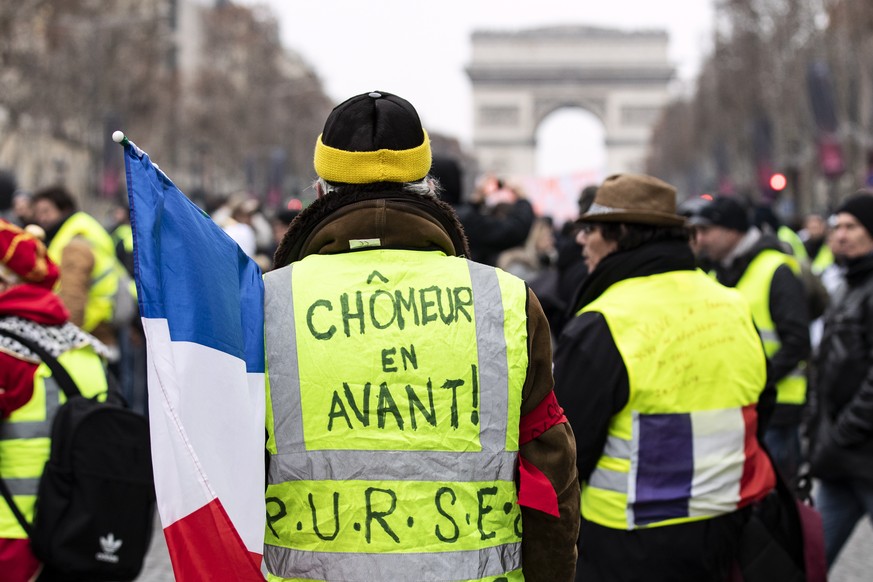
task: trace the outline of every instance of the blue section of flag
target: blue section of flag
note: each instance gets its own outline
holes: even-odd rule
[[[644,525],[664,520],[688,516],[694,467],[692,423],[690,414],[640,414],[638,418],[639,443],[635,501],[633,505],[635,525]]]
[[[248,372],[264,372],[264,289],[260,269],[207,215],[187,198],[141,149],[131,144],[125,146],[125,164],[134,242],[136,283],[141,316],[148,318],[166,318],[172,341],[190,341],[213,348],[244,360]]]

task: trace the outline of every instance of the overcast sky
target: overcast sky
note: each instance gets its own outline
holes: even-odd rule
[[[513,30],[560,25],[594,25],[628,30],[641,29],[665,29],[670,36],[669,56],[677,69],[680,82],[692,79],[711,43],[713,0],[440,0],[425,2],[405,0],[253,0],[249,3],[268,4],[279,18],[283,43],[298,52],[316,70],[328,94],[337,102],[357,94],[376,89],[398,94],[414,104],[427,130],[457,137],[466,147],[472,143],[471,84],[464,71],[471,58],[471,33],[475,30]],[[594,135],[603,129],[591,126]]]

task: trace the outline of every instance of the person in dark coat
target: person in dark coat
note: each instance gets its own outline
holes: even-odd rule
[[[845,286],[834,295],[830,308],[825,315],[824,330],[812,380],[811,471],[819,479],[816,504],[822,515],[828,564],[832,565],[860,519],[865,514],[873,518],[873,191],[861,191],[845,201],[837,211],[833,235],[835,253],[845,257],[847,266]]]
[[[517,189],[497,179],[485,181],[474,193],[469,204],[457,207],[458,217],[465,230],[473,260],[494,267],[501,252],[524,244],[533,225],[535,214],[531,204]]]
[[[806,398],[806,362],[811,350],[809,334],[810,321],[806,291],[801,276],[801,267],[795,258],[787,254],[781,242],[773,235],[762,231],[751,224],[748,209],[734,198],[717,197],[688,219],[695,229],[695,240],[699,252],[711,262],[716,279],[725,286],[738,289],[749,303],[770,360],[769,379],[777,388],[777,404],[765,438],[768,450],[788,483],[795,481],[801,461],[800,427]]]
[[[590,272],[582,286],[574,317],[565,327],[555,355],[555,391],[576,434],[578,471],[582,486],[580,539],[576,580],[584,582],[661,581],[725,581],[736,558],[749,507],[772,490],[776,477],[754,429],[759,423],[759,402],[766,391],[766,359],[747,304],[736,291],[723,287],[697,269],[682,216],[676,213],[675,188],[651,176],[615,175],[603,182],[590,209],[582,217],[581,243]]]
[[[573,308],[576,302],[576,298],[581,286],[589,272],[583,256],[583,248],[577,240],[580,224],[572,222],[566,222],[556,237],[557,258],[554,270],[549,270],[542,276],[531,283],[531,287],[540,299],[549,322],[552,333],[555,339],[559,337],[564,326],[574,315]],[[578,199],[578,216],[585,214],[593,202],[597,189],[596,184],[584,187]]]

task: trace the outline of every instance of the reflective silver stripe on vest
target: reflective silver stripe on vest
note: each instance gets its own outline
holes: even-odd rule
[[[10,492],[14,496],[23,496],[27,495],[36,496],[38,491],[39,478],[3,478]]]
[[[301,452],[305,450],[301,404],[299,371],[297,355],[295,320],[293,311],[292,264],[283,268],[267,273],[264,278],[265,290],[265,320],[271,324],[265,326],[265,341],[269,355],[271,347],[282,346],[288,351],[277,358],[268,358],[268,370],[272,408],[274,412],[273,426],[276,449],[279,454],[297,452]],[[282,411],[277,416],[276,411]]]
[[[106,269],[96,277],[92,278],[91,283],[92,287],[97,283],[114,273],[114,269],[113,266],[110,266]]]
[[[55,378],[49,377],[44,379],[46,406],[45,420],[40,421],[0,422],[0,440],[44,438],[50,437],[52,423],[60,405],[59,399],[60,395],[60,390]]]
[[[346,582],[363,582],[371,580],[406,580],[413,579],[425,582],[478,579],[504,574],[521,568],[521,543],[513,543],[478,550],[424,553],[381,553],[375,554],[301,551],[266,544],[265,561],[269,572],[279,577],[324,580],[342,580]]]
[[[428,481],[434,480],[434,468],[438,467],[438,480],[452,482],[491,481],[496,480],[513,481],[517,456],[516,452],[503,452],[487,455],[480,453],[463,453],[432,451],[344,451],[330,450],[276,455],[270,456],[269,483],[273,484],[297,480],[334,480],[338,481],[363,479],[372,480],[415,481],[426,480],[421,476],[428,475]],[[469,454],[477,454],[475,459],[470,459]]]
[[[609,457],[629,460],[631,453],[631,441],[613,435],[609,435],[604,446],[603,455]]]
[[[805,371],[798,367],[796,367],[784,377],[786,378],[799,378],[806,379],[806,375]]]
[[[625,472],[621,472],[603,468],[598,466],[592,473],[587,483],[591,487],[627,494],[628,490],[628,482],[629,474]]]
[[[495,453],[505,451],[508,410],[508,375],[502,298],[496,271],[492,268],[468,261],[474,300],[480,381],[480,401],[490,405],[480,407],[480,443],[483,451],[470,453],[448,452],[428,457],[433,460],[452,459],[449,466],[456,466],[458,457],[463,457],[466,465],[492,465]],[[268,358],[268,370],[274,419],[274,435],[278,457],[286,454],[306,452],[304,437],[293,301],[292,265],[268,273],[265,277],[265,319],[272,323],[266,327],[265,336],[268,356],[279,346],[283,350],[280,356]],[[329,451],[318,451],[319,461],[325,466],[341,467],[347,462],[354,469],[345,473],[371,476],[376,467],[367,467],[351,459],[364,458],[363,451]],[[399,466],[422,467],[423,451],[384,451],[372,453]],[[289,466],[292,456],[275,472],[284,474],[315,471],[311,466],[294,473]],[[432,470],[422,474],[405,476],[411,480],[421,480],[435,477]],[[310,465],[317,452],[310,451],[304,465]]]
[[[508,412],[508,385],[507,350],[505,338],[503,303],[497,273],[493,268],[467,260],[471,279],[476,325],[476,333],[482,402],[488,402],[489,406],[480,407],[480,440],[483,451],[500,451],[505,449]]]
[[[759,330],[759,333],[762,340],[764,342],[780,343],[780,338],[775,330]]]

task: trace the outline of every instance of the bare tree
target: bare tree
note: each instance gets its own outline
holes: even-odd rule
[[[275,18],[269,11],[226,4],[212,9],[205,17],[204,62],[193,89],[193,99],[187,100],[186,120],[197,142],[195,154],[210,161],[202,170],[207,177],[202,184],[209,189],[230,190],[245,189],[262,194],[277,177],[271,174],[284,174],[278,179],[289,184],[273,184],[285,190],[309,181],[311,172],[311,152],[322,121],[332,106],[314,72],[282,47]]]

